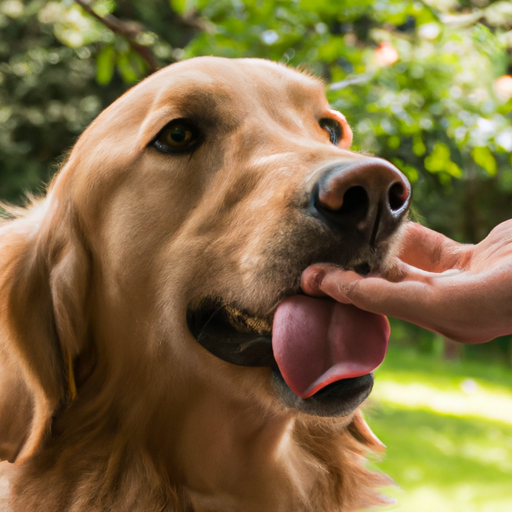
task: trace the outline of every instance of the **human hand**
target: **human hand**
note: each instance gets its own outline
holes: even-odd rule
[[[342,303],[350,303],[362,309],[406,320],[441,334],[453,340],[464,343],[482,343],[503,335],[512,334],[512,219],[497,226],[483,241],[476,245],[466,245],[460,244],[434,231],[412,222],[407,225],[401,251],[384,274],[363,277],[356,273],[325,264],[312,265],[305,270],[302,277],[302,288],[305,293],[317,296],[327,295]]]

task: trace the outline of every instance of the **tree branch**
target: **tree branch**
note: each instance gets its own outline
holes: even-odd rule
[[[96,13],[90,4],[88,0],[75,0],[76,3],[82,7],[85,11],[96,19],[109,29],[115,34],[124,37],[132,49],[139,54],[148,66],[150,74],[158,70],[158,65],[151,52],[148,47],[140,44],[136,41],[136,37],[141,33],[135,26],[135,24],[127,23],[120,20],[111,14],[107,14],[106,16],[101,16]]]
[[[344,80],[330,84],[328,87],[329,90],[339,90],[350,86],[356,84],[370,82],[374,75],[373,73],[362,73],[362,74],[350,76]]]

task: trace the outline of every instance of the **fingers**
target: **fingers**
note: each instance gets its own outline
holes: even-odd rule
[[[438,275],[411,268],[404,273],[404,279],[398,282],[392,282],[380,277],[362,277],[353,272],[325,265],[315,265],[304,271],[302,284],[304,292],[315,295],[327,295],[340,302],[353,304],[361,309],[402,319],[439,333],[453,340],[465,343],[482,343],[498,336],[512,332],[512,306],[511,287],[504,284],[503,276],[477,276],[458,271],[449,271]]]
[[[431,279],[431,274],[414,268],[406,272],[406,265],[402,271],[403,279],[399,282],[392,282],[380,277],[363,277],[352,271],[346,271],[338,267],[327,265],[313,265],[304,271],[301,285],[304,292],[311,295],[318,296],[326,295],[342,303],[350,303],[364,310],[409,320],[417,315],[413,314],[415,310],[424,310],[429,294],[427,284]]]
[[[417,268],[432,272],[441,272],[454,267],[461,268],[465,268],[466,258],[466,254],[471,250],[471,246],[460,244],[441,234],[427,228],[416,223],[411,222],[406,225],[406,229],[399,255],[400,259],[410,265]]]
[[[399,318],[433,330],[430,319],[437,316],[432,307],[431,293],[424,277],[418,281],[412,280],[397,282],[391,282],[379,277],[363,277],[352,271],[347,271],[327,265],[315,265],[310,267],[303,273],[302,286],[304,292],[314,296],[326,295],[341,303],[350,303],[361,309],[371,312]]]

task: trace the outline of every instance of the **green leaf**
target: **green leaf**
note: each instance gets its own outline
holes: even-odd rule
[[[401,140],[399,136],[398,136],[395,135],[388,138],[387,143],[388,147],[392,149],[396,149],[400,147]]]
[[[124,82],[129,83],[136,82],[139,78],[139,76],[131,61],[129,57],[129,53],[122,53],[118,55],[117,62],[117,68]]]
[[[418,135],[414,137],[413,142],[413,151],[416,156],[421,156],[425,154],[426,150],[426,148],[421,136]]]
[[[503,51],[503,45],[498,37],[487,27],[481,24],[478,24],[472,28],[472,38],[475,44],[476,48],[486,55],[496,68],[497,67],[502,73],[506,68],[506,57]]]
[[[178,13],[185,16],[197,8],[197,4],[196,0],[170,0],[170,4],[173,10]]]
[[[448,147],[444,143],[436,142],[430,154],[425,158],[424,163],[425,167],[429,172],[434,173],[442,171],[446,169],[446,165],[447,161],[450,161],[450,152]]]
[[[491,176],[495,175],[497,171],[497,164],[495,158],[487,146],[482,147],[476,147],[472,149],[471,154],[474,161],[480,166],[485,169],[487,173]]]
[[[442,174],[446,173],[450,176],[457,178],[462,177],[462,171],[458,165],[450,159],[450,151],[447,145],[440,142],[436,142],[431,153],[425,158],[424,163],[426,169],[432,173],[441,173],[440,178]]]
[[[96,80],[100,85],[104,85],[109,84],[113,76],[115,64],[116,51],[113,45],[105,45],[99,53],[96,58]]]

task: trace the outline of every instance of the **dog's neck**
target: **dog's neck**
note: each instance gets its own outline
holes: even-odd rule
[[[137,438],[134,430],[126,424],[119,426],[123,432],[99,432],[78,448],[74,434],[69,438],[62,432],[55,440],[51,438],[48,444],[38,455],[22,464],[11,476],[11,498],[14,510],[61,510],[64,502],[84,503],[83,511],[104,510],[98,503],[110,503],[109,510],[144,512],[152,510],[167,510],[175,512],[240,511],[253,512],[292,512],[313,510],[306,505],[320,463],[301,448],[295,438],[296,417],[285,414],[268,414],[256,405],[242,407],[240,403],[211,395],[198,402],[194,402],[173,421],[165,413],[159,429],[155,428],[154,417],[146,419],[152,422],[152,439]],[[42,503],[29,501],[35,496],[44,496]],[[134,438],[126,437],[126,431],[132,431]],[[58,422],[57,427],[61,429],[65,422]],[[163,503],[167,503],[169,508],[161,508]]]
[[[60,436],[36,456],[19,467],[11,483],[12,510],[39,512],[50,510],[66,510],[64,503],[83,504],[82,508],[73,508],[80,512],[111,510],[116,511],[148,512],[153,510],[179,512],[303,512],[343,510],[347,512],[368,504],[349,494],[351,489],[359,488],[360,497],[373,496],[373,487],[378,483],[372,475],[354,462],[365,451],[344,426],[312,424],[298,416],[270,415],[255,406],[242,408],[235,402],[221,399],[217,396],[194,405],[179,422],[167,422],[166,440],[161,437],[164,421],[153,433],[152,439],[126,437],[127,425],[119,426],[122,431],[98,432],[98,440],[91,439],[77,448],[76,439]],[[344,446],[344,453],[339,448],[340,441]]]
[[[129,373],[106,379],[99,373],[93,374],[79,390],[77,400],[56,419],[51,436],[41,451],[18,468],[10,480],[12,510],[39,512],[66,509],[63,503],[83,503],[83,507],[73,509],[78,512],[111,510],[116,511],[148,512],[153,510],[179,512],[312,512],[318,510],[357,510],[344,496],[349,483],[368,495],[375,482],[363,468],[354,469],[365,449],[347,430],[344,423],[302,417],[292,411],[268,406],[245,393],[233,393],[232,387],[209,381],[187,380],[192,372],[176,370],[172,375],[164,375],[134,363]],[[98,390],[109,399],[90,399]],[[150,394],[139,393],[141,389],[152,389]],[[158,367],[165,368],[165,361]]]
[[[308,493],[307,464],[308,455],[299,447],[293,435],[296,418],[288,414],[271,415],[257,407],[241,407],[235,403],[221,403],[217,400],[211,400],[205,408],[196,409],[197,414],[190,414],[181,433],[178,450],[178,465],[183,468],[183,483],[195,511],[240,509],[246,511],[299,510],[299,505]],[[204,422],[208,423],[208,429],[204,429]],[[224,407],[226,414],[219,415]]]
[[[283,409],[280,413],[272,412],[247,399],[239,402],[215,393],[198,402],[191,402],[175,440],[176,451],[169,463],[181,469],[178,480],[192,511],[197,512],[229,511],[238,512],[314,512],[321,510],[326,512],[359,510],[379,503],[374,487],[388,483],[383,476],[367,471],[362,465],[364,455],[372,441],[365,438],[370,432],[359,415],[343,419],[322,419],[310,417]],[[353,494],[353,489],[358,489],[358,494]]]

